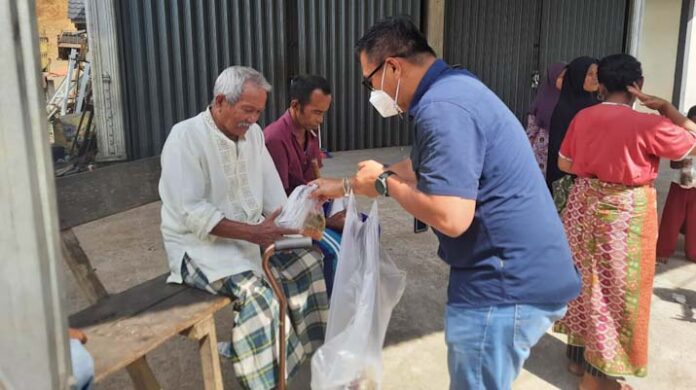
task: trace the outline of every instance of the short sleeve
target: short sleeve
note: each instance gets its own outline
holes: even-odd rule
[[[415,146],[417,155],[415,168],[417,172],[418,181],[417,188],[422,192],[433,195],[454,196],[472,200],[476,199],[487,146],[485,135],[482,129],[476,123],[470,112],[455,104],[447,102],[431,102],[419,108],[416,118],[417,133]]]
[[[693,149],[696,144],[696,136],[692,133],[681,127],[676,125],[666,118],[661,118],[648,131],[646,137],[646,147],[648,152],[658,157],[673,160],[679,160],[685,157]]]

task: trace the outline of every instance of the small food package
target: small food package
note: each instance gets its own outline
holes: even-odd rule
[[[314,185],[302,185],[295,188],[289,197],[287,203],[276,220],[276,224],[281,227],[300,230],[302,235],[317,241],[321,241],[326,226],[326,222],[321,202],[316,199],[311,198],[311,193],[315,191],[317,187]]]

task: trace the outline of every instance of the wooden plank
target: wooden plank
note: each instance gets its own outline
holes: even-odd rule
[[[121,212],[155,201],[159,200],[158,185],[161,170],[159,156],[125,163],[121,163],[99,168],[94,171],[56,178],[56,188],[60,225],[63,230]]]
[[[144,355],[126,367],[127,370],[132,380],[136,390],[161,390],[162,388],[155,376],[146,360],[145,356]]]
[[[108,294],[104,286],[98,278],[89,259],[82,249],[77,238],[72,229],[61,232],[61,250],[64,260],[74,276],[78,285],[85,294],[88,300],[93,304],[107,297]]]
[[[203,320],[190,328],[183,331],[180,335],[196,340],[200,340],[208,336],[209,330],[210,330],[208,326],[207,320]]]
[[[213,314],[230,303],[228,298],[209,294],[192,288],[184,288],[184,290],[160,302],[137,315],[127,316],[115,315],[112,321],[93,321],[92,325],[83,325],[82,329],[86,334],[89,340],[86,346],[94,358],[95,364],[95,380],[99,381],[114,372],[126,366],[154,349],[170,338],[180,333]]]
[[[190,288],[180,285],[166,283],[167,274],[163,274],[155,278],[117,294],[108,296],[97,304],[90,307],[69,317],[69,322],[72,327],[83,328],[97,325],[103,323],[111,323],[118,320],[128,318],[143,312],[152,307],[177,294],[190,290]]]

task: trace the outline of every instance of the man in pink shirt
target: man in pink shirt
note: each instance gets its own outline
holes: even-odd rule
[[[291,80],[289,91],[290,105],[287,111],[278,119],[264,129],[265,144],[274,162],[285,190],[288,195],[298,186],[307,184],[319,177],[322,159],[319,143],[319,129],[325,114],[329,110],[332,100],[330,84],[322,76],[308,75],[299,75]],[[345,220],[345,213],[341,212],[327,218],[325,235],[319,245],[324,255],[325,268],[324,273],[329,295],[332,289],[333,274],[341,239],[341,234]]]
[[[303,75],[292,78],[290,88],[290,107],[280,118],[266,127],[264,133],[266,145],[273,159],[286,192],[289,195],[295,187],[305,184],[317,178],[318,170],[322,165],[321,152],[319,146],[318,132],[324,116],[331,104],[331,90],[327,80],[319,76]]]

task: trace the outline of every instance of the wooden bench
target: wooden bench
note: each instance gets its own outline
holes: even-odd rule
[[[159,157],[103,167],[94,171],[56,179],[56,185],[61,231],[61,250],[66,263],[92,306],[71,316],[69,320],[70,326],[82,329],[88,337],[86,348],[94,358],[96,383],[122,368],[127,369],[136,389],[157,389],[161,388],[146,360],[146,355],[169,339],[180,334],[198,341],[203,373],[205,389],[222,389],[222,379],[217,348],[214,314],[230,303],[229,299],[179,285],[166,284],[166,274],[114,295],[109,295],[72,230],[76,226],[159,200],[158,187],[160,172]]]

